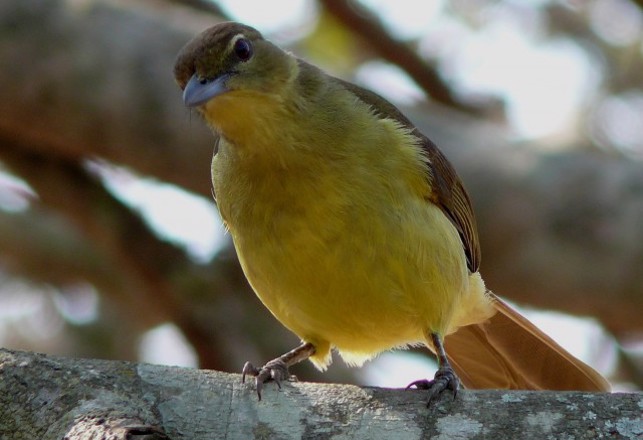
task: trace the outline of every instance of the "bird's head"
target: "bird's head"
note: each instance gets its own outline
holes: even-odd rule
[[[256,29],[239,23],[224,22],[207,29],[184,46],[177,57],[174,69],[175,79],[183,91],[183,101],[189,107],[196,107],[202,110],[205,105],[219,97],[236,92],[237,96],[262,94],[279,95],[287,84],[296,74],[297,66],[295,58],[263,38]]]

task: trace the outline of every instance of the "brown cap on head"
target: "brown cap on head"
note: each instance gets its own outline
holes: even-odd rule
[[[242,34],[247,39],[251,41],[264,39],[260,32],[249,26],[234,22],[223,22],[209,28],[195,37],[182,48],[176,58],[174,69],[174,78],[183,90],[194,73],[205,76],[210,72],[218,72],[225,71],[227,64],[232,64],[232,60],[222,57],[229,45],[231,40],[237,35]]]

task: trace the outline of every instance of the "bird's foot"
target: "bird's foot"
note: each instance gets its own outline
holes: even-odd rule
[[[449,366],[439,368],[435,375],[433,380],[424,379],[415,381],[409,384],[406,388],[408,389],[412,387],[419,389],[428,391],[428,397],[427,406],[429,406],[435,401],[436,401],[443,391],[447,390],[451,390],[455,400],[459,387],[459,380],[453,369]]]
[[[280,358],[276,358],[266,363],[263,367],[259,368],[253,366],[250,362],[246,362],[242,371],[242,381],[244,384],[246,375],[251,375],[255,377],[255,383],[258,399],[261,401],[263,385],[265,382],[274,381],[280,389],[281,387],[281,382],[290,378],[288,367],[284,361]]]

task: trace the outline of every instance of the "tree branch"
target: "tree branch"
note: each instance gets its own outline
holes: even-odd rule
[[[380,57],[398,66],[408,73],[411,78],[435,101],[442,104],[467,113],[480,114],[483,109],[464,102],[456,97],[450,88],[433,68],[408,45],[393,38],[382,24],[378,17],[365,7],[352,0],[318,0],[324,8],[354,33],[359,36],[364,43],[375,50]]]
[[[209,371],[111,361],[68,359],[0,349],[0,438],[39,438],[44,440],[102,438],[119,439],[213,439],[281,438],[286,439],[343,437],[359,439],[390,438],[394,435],[407,439],[436,438],[517,438],[527,439],[556,438],[634,438],[643,434],[643,423],[640,416],[641,394],[609,394],[570,392],[462,391],[454,401],[447,393],[434,408],[426,408],[423,392],[311,383],[285,383],[279,391],[273,383],[266,386],[262,402],[258,401],[252,385],[241,385],[240,375]]]
[[[631,0],[642,9],[643,9],[643,0]]]
[[[164,0],[176,4],[186,6],[195,10],[210,13],[215,15],[222,19],[229,20],[231,19],[227,16],[219,5],[213,1],[209,0]]]
[[[108,291],[123,289],[123,280],[119,278],[108,260],[95,249],[90,242],[84,239],[62,219],[43,209],[33,208],[29,212],[19,213],[7,213],[0,211],[0,256],[3,267],[14,273],[37,282],[63,285],[90,280],[99,289]]]
[[[192,343],[198,353],[203,365],[224,367],[211,348],[216,345],[216,332],[199,325],[190,311],[190,303],[179,299],[186,292],[173,283],[174,277],[190,277],[199,279],[195,269],[180,250],[158,239],[149,229],[142,219],[124,206],[109,193],[77,163],[29,151],[16,143],[0,142],[0,156],[5,163],[27,181],[37,193],[42,203],[66,217],[110,264],[123,282],[118,289],[106,289],[102,293],[112,294],[123,309],[132,311],[130,318],[149,318],[175,322]]]
[[[0,132],[5,138],[42,153],[77,161],[98,156],[120,164],[129,164],[145,175],[165,176],[165,180],[210,198],[210,182],[208,173],[185,173],[185,170],[210,161],[214,143],[211,133],[182,105],[180,91],[173,81],[172,68],[176,54],[195,32],[190,30],[194,22],[201,29],[213,24],[212,16],[191,18],[184,7],[167,7],[152,14],[145,11],[120,7],[112,2],[100,0],[90,1],[77,8],[62,0],[44,2],[11,0],[0,10],[0,28],[11,29],[19,22],[18,31],[4,33],[0,45],[3,61],[0,71],[0,82],[13,85],[0,99]],[[181,19],[184,32],[170,25],[172,20]]]

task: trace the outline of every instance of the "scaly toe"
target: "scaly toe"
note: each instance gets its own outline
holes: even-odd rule
[[[428,397],[427,406],[431,406],[431,404],[437,400],[444,390],[452,390],[455,400],[459,386],[459,380],[454,371],[450,368],[442,368],[437,371],[433,380],[429,380],[423,379],[412,382],[407,387],[407,389],[414,387],[419,389],[428,391]]]
[[[250,362],[246,362],[242,371],[242,381],[244,384],[246,375],[251,375],[255,377],[255,383],[258,399],[262,400],[262,392],[264,383],[271,381],[275,382],[280,389],[281,387],[281,382],[289,378],[290,376],[287,365],[281,359],[277,358],[268,362],[260,369],[253,366]]]

